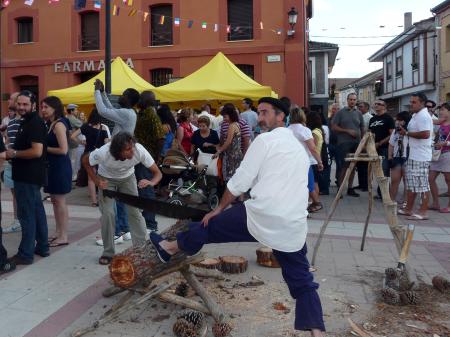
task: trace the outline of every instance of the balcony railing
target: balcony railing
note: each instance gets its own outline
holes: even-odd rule
[[[100,48],[100,42],[99,35],[97,34],[85,34],[79,36],[79,42],[78,49],[82,51],[97,50],[101,49]]]
[[[254,39],[253,38],[253,27],[241,27],[237,26],[235,27],[231,26],[229,34],[228,32],[228,41],[250,40]]]
[[[150,45],[153,46],[157,46],[172,45],[173,43],[173,36],[172,31],[168,31],[158,32],[152,31],[151,34]]]

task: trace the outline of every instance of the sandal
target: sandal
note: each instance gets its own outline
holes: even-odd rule
[[[443,208],[438,211],[441,213],[450,213],[450,207],[445,207],[447,208]]]
[[[112,257],[106,256],[101,256],[98,261],[100,265],[109,265],[111,262],[112,261]]]
[[[57,239],[57,237],[49,237],[48,239],[48,243],[51,243]]]
[[[323,205],[319,202],[314,202],[310,204],[307,209],[308,211],[308,212],[312,213],[317,212],[322,209],[323,209]]]

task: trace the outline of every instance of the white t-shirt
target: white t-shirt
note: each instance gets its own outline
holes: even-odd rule
[[[426,108],[424,108],[418,112],[413,114],[407,128],[408,132],[412,132],[429,131],[431,135],[426,139],[419,139],[411,137],[408,137],[409,147],[409,159],[417,161],[431,161],[432,155],[432,136],[433,124],[432,119]]]
[[[308,230],[307,225],[307,214],[308,194],[307,185],[309,165],[308,155],[290,130],[284,127],[279,127],[271,131],[264,133],[255,138],[249,147],[244,158],[236,172],[227,184],[228,189],[234,196],[238,196],[247,191],[251,188],[250,194],[251,198],[244,203],[247,215],[247,227],[251,235],[261,243],[271,248],[285,252],[294,252],[303,248]]]
[[[137,143],[135,145],[135,149],[133,158],[122,161],[123,160],[117,160],[110,154],[110,147],[111,143],[108,143],[90,153],[89,160],[90,166],[99,165],[98,170],[99,175],[107,178],[116,179],[123,179],[131,176],[134,172],[134,166],[141,163],[148,168],[154,164],[154,160],[150,154],[141,144]]]
[[[324,133],[325,143],[326,144],[328,145],[329,143],[330,131],[328,126],[326,125],[322,125],[322,129]]]
[[[407,138],[406,136],[402,136],[398,131],[393,131],[390,136],[389,143],[393,148],[393,157],[401,157],[406,158]],[[402,153],[399,153],[399,141],[403,144],[402,151]]]
[[[289,125],[288,129],[293,130],[291,131],[295,134],[294,135],[299,141],[305,149],[308,155],[310,163],[310,165],[314,165],[318,164],[316,160],[312,155],[306,143],[307,140],[313,139],[312,131],[308,128],[299,123],[295,123],[290,125]]]

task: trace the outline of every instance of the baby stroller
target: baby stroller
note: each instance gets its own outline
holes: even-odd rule
[[[184,153],[178,150],[169,150],[164,158],[160,168],[163,174],[168,175],[172,177],[168,185],[169,196],[167,202],[179,205],[186,205],[188,199],[192,203],[198,203],[196,204],[206,203],[211,210],[218,206],[220,199],[218,192],[218,178],[216,177],[207,175],[208,166],[204,166],[198,167],[193,163],[192,158],[187,157]]]

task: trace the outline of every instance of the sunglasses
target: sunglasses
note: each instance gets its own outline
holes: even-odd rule
[[[378,105],[385,106],[385,104],[376,102],[375,101],[374,105]]]

